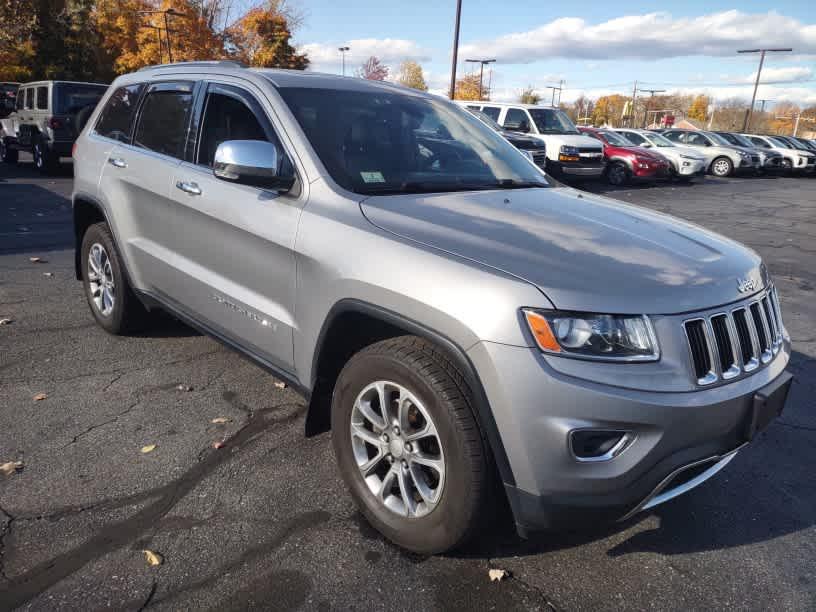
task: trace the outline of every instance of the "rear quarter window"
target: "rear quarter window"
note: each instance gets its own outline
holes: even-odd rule
[[[72,115],[77,113],[84,108],[88,106],[94,107],[103,96],[107,88],[104,86],[90,85],[71,83],[56,83],[54,86],[54,104],[53,113],[59,115]]]
[[[41,86],[36,88],[36,108],[39,110],[48,110],[48,86]]]
[[[188,121],[193,99],[192,84],[176,86],[170,85],[150,90],[143,102],[134,136],[134,145],[176,158],[182,158],[186,141]]]
[[[103,108],[94,131],[99,135],[122,142],[129,142],[132,135],[134,118],[139,97],[144,88],[144,84],[135,84],[118,88],[110,97]]]

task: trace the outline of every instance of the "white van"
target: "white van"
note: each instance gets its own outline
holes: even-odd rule
[[[605,167],[601,142],[581,134],[565,112],[555,107],[538,105],[479,101],[455,101],[459,106],[479,110],[494,119],[507,130],[526,134],[542,140],[546,145],[547,160],[546,169],[549,174],[564,178],[597,178],[603,175]]]

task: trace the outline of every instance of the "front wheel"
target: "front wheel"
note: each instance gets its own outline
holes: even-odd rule
[[[9,147],[6,142],[5,138],[0,138],[0,159],[5,163],[12,164],[16,164],[18,161],[18,151]]]
[[[420,554],[434,554],[461,546],[474,533],[489,503],[487,496],[489,474],[487,452],[471,410],[466,385],[445,355],[429,342],[415,336],[404,336],[376,343],[355,354],[344,367],[337,381],[332,400],[332,440],[340,471],[356,503],[370,523],[397,545]]]
[[[732,174],[733,168],[733,163],[728,157],[718,157],[711,164],[710,170],[713,175],[719,177],[726,177]]]
[[[607,179],[610,184],[614,186],[620,186],[625,184],[628,182],[629,174],[627,167],[621,162],[614,162],[607,168]]]
[[[53,174],[59,158],[49,151],[42,139],[38,138],[33,145],[32,154],[35,167],[41,173],[45,175]]]

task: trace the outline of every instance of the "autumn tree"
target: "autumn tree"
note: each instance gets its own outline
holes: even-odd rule
[[[423,91],[427,91],[428,87],[425,81],[422,67],[416,61],[406,60],[400,66],[397,81],[401,85]]]
[[[381,62],[376,56],[370,56],[357,71],[357,76],[369,80],[385,81],[389,74],[389,68],[383,64]]]
[[[705,121],[707,116],[708,107],[710,103],[709,98],[703,95],[697,95],[694,99],[688,110],[688,115],[689,119],[701,121]]]
[[[479,74],[475,73],[466,75],[456,80],[455,85],[455,90],[454,99],[463,100],[489,100],[490,92],[486,85],[482,85],[480,97],[480,79]]]
[[[595,104],[591,115],[593,124],[598,126],[605,125],[615,126],[619,125],[622,117],[625,105],[629,98],[618,94],[603,96],[599,98]]]
[[[523,104],[538,104],[541,100],[541,95],[535,92],[531,85],[527,87],[527,88],[523,90],[519,97],[519,102]]]
[[[236,58],[252,66],[281,68],[302,70],[308,67],[310,59],[304,54],[299,54],[290,42],[292,34],[287,16],[281,9],[282,3],[272,2],[264,6],[251,9],[233,26],[227,32],[228,46]]]

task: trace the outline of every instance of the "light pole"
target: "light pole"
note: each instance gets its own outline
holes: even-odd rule
[[[764,62],[766,52],[788,52],[792,51],[792,48],[771,48],[767,49],[746,49],[736,51],[740,54],[747,53],[760,53],[760,60],[755,81],[751,103],[745,118],[742,131],[743,133],[747,132],[751,120],[761,73]]]
[[[560,106],[561,92],[563,88],[564,81],[562,78],[559,82],[559,86],[546,86],[546,88],[554,90],[552,92],[551,106],[555,107],[555,92],[558,91],[558,102]]]
[[[480,63],[480,70],[479,93],[479,99],[482,100],[482,96],[483,86],[482,88],[483,80],[483,71],[486,64],[494,63],[497,60],[493,59],[466,59],[465,62],[476,63]]]
[[[171,34],[176,31],[169,28],[168,16],[189,17],[186,15],[171,8],[166,10],[146,10],[138,11],[138,14],[162,14],[164,19],[164,28],[166,35],[167,43],[167,47],[169,62],[173,64],[173,59],[171,41]],[[152,24],[142,27],[150,27],[154,28],[158,31],[160,63],[161,63],[161,27]]]
[[[667,90],[649,89],[639,89],[638,91],[646,93],[650,93],[650,97],[644,117],[644,123],[643,128],[646,129],[648,122],[648,115],[651,108],[651,100],[654,96],[655,93],[662,93]]]
[[[345,76],[345,53],[350,50],[350,46],[342,46],[337,48],[341,52],[341,57],[342,75]]]
[[[457,0],[454,34],[453,42],[452,59],[450,84],[449,97],[452,101],[455,96],[456,69],[458,58],[458,51],[460,27],[461,15],[461,0]]]

